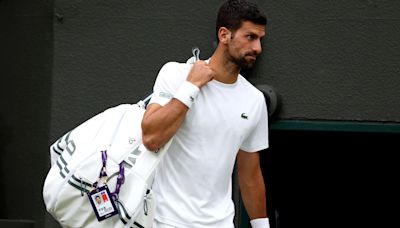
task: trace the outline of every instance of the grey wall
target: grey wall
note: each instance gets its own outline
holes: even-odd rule
[[[93,1],[63,0],[55,2],[55,13],[59,19],[54,22],[54,63],[52,109],[52,121],[51,136],[56,137],[73,126],[103,109],[124,102],[135,102],[149,94],[158,71],[162,65],[168,61],[184,61],[191,56],[191,47],[199,46],[204,57],[211,54],[214,31],[214,16],[218,1],[196,4],[190,2],[172,1]]]
[[[400,2],[395,1],[259,1],[259,5],[267,12],[269,23],[264,44],[264,53],[260,58],[257,68],[247,73],[254,84],[271,84],[281,96],[282,104],[278,119],[297,119],[379,121],[400,122],[400,82],[399,78],[400,44],[400,22],[399,18]],[[55,37],[52,112],[52,135],[57,136],[63,131],[107,107],[123,102],[133,102],[149,93],[158,70],[167,61],[185,61],[190,54],[191,46],[198,46],[202,51],[202,57],[206,59],[212,52],[215,39],[214,24],[215,13],[221,1],[198,1],[194,2],[170,1],[103,1],[57,0],[55,6],[55,13],[59,19],[54,23]]]
[[[257,73],[257,83],[266,82],[274,86],[282,96],[282,109],[279,118],[288,119],[352,120],[363,121],[400,121],[400,53],[400,1],[375,0],[367,1],[354,0],[326,1],[309,0],[307,1],[263,1],[263,5],[270,16],[269,37],[265,43],[266,51]]]
[[[26,0],[27,1],[1,0],[0,7],[0,136],[0,219],[13,220],[8,223],[0,223],[0,227],[7,224],[7,228],[22,219],[36,221],[36,227],[43,227],[44,217],[44,206],[41,193],[43,178],[47,171],[48,155],[48,140],[50,116],[52,57],[53,53],[52,46],[52,16],[53,6],[52,1]],[[27,220],[20,224],[30,224]]]

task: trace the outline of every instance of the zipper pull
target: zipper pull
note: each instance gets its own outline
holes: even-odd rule
[[[149,188],[148,190],[147,188],[146,193],[144,197],[144,215],[146,215],[147,217],[148,213],[148,205],[147,203],[148,195],[150,192]]]

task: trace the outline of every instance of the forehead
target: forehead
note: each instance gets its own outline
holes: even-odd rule
[[[241,27],[236,31],[242,33],[255,34],[261,37],[265,36],[265,25],[262,25],[256,24],[250,21],[243,21]]]

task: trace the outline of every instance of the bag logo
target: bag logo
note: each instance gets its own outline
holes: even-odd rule
[[[136,142],[136,139],[134,138],[129,138],[129,144],[134,144],[132,143]]]
[[[134,166],[136,163],[137,158],[142,154],[142,151],[140,150],[140,146],[136,146],[138,147],[134,149],[136,150],[131,151],[128,156],[126,160],[126,163],[127,161],[129,165]]]

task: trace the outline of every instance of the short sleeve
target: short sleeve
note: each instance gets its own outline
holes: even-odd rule
[[[257,110],[257,117],[258,117],[253,128],[243,142],[240,149],[247,152],[255,152],[268,148],[269,144],[268,122],[268,118],[267,107],[265,101],[265,99],[262,94],[262,100],[261,98]]]
[[[168,62],[161,68],[156,79],[153,89],[153,94],[149,104],[154,103],[159,104],[163,106],[170,101],[173,97],[173,95],[176,91],[183,80],[177,77],[180,76],[178,64],[180,63],[175,62]]]

